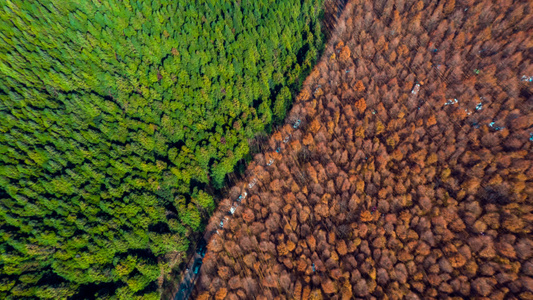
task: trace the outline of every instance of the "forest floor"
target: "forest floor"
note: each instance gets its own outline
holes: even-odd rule
[[[383,299],[458,299],[474,297],[497,299],[533,299],[533,293],[533,125],[533,4],[529,2],[494,1],[349,1],[336,25],[322,59],[307,80],[283,127],[268,139],[266,153],[257,154],[247,169],[245,178],[229,191],[228,198],[221,201],[207,228],[208,247],[193,296],[197,299],[350,299],[354,298]]]

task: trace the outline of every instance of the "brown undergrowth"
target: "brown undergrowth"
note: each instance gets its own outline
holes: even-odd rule
[[[533,299],[533,242],[531,238],[533,215],[533,84],[529,78],[533,78],[533,5],[529,2],[493,1],[349,1],[321,61],[307,80],[283,128],[268,140],[271,152],[256,155],[248,167],[246,181],[233,188],[229,199],[223,200],[208,227],[210,239],[194,297],[198,299],[423,299],[460,299],[474,297],[490,299]],[[226,216],[232,206],[235,213]]]

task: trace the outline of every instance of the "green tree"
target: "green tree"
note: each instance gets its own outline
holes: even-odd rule
[[[111,1],[44,0],[40,1],[9,0],[1,5],[0,28],[3,43],[0,49],[0,172],[0,298],[66,298],[77,295],[78,291],[104,282],[117,284],[104,297],[122,299],[155,298],[158,294],[151,288],[159,273],[171,270],[163,265],[165,256],[174,251],[186,252],[191,232],[200,230],[216,207],[209,188],[196,188],[192,183],[221,188],[226,176],[249,151],[247,141],[284,117],[300,78],[308,72],[322,46],[317,9],[324,0],[253,1],[233,2]],[[127,265],[128,253],[140,251],[146,254],[134,269]]]

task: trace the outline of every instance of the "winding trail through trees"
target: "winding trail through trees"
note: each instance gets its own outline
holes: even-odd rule
[[[206,248],[206,244],[210,239],[212,235],[218,233],[218,229],[213,229],[205,233],[198,243],[197,248],[193,256],[188,262],[177,291],[172,299],[177,300],[185,300],[189,298],[200,275],[200,269]],[[281,155],[287,144],[291,139],[292,135],[302,124],[302,120],[296,116],[292,116],[292,123],[290,127],[284,126],[282,132],[276,132],[273,136],[278,137],[281,133],[284,137],[281,142],[276,140],[275,147],[270,147],[270,149],[262,152],[268,160],[263,167],[271,166],[275,161],[280,159]],[[341,16],[348,0],[329,0],[324,2],[325,16],[322,23],[323,31],[328,39],[330,38],[337,21]],[[252,171],[250,181],[243,186],[243,191],[233,202],[231,206],[219,223],[219,228],[222,229],[224,225],[234,213],[242,200],[246,199],[249,190],[253,189],[257,184],[261,184]],[[300,95],[297,100],[302,100],[302,96],[307,97],[304,95]],[[241,186],[241,183],[235,186]],[[308,99],[307,102],[313,99]]]
[[[197,246],[197,248],[185,271],[177,292],[173,298],[175,300],[186,300],[192,292],[196,281],[200,275],[200,268],[202,264],[202,260],[206,251],[206,243],[212,234],[217,234],[219,229],[216,229],[206,233]],[[244,187],[244,191],[233,203],[230,209],[226,214],[226,215],[220,222],[219,228],[223,228],[227,220],[232,216],[242,200],[246,199],[248,194],[247,190],[253,188],[256,184],[260,183],[257,178],[252,176],[252,178],[248,184]],[[273,164],[275,158],[279,158],[281,154],[281,144],[270,152],[271,157],[265,166],[269,166]],[[292,125],[293,129],[298,129],[301,124],[301,120],[299,119]],[[288,143],[292,134],[288,133],[285,137],[282,142],[284,144]]]

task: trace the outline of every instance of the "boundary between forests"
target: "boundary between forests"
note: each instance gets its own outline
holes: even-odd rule
[[[181,277],[180,284],[176,286],[178,289],[170,299],[177,300],[187,300],[191,295],[197,280],[201,273],[202,260],[206,252],[208,243],[213,234],[216,234],[218,230],[212,230],[206,232],[196,241],[194,254],[188,259],[185,270],[180,273]],[[338,20],[344,12],[348,0],[326,0],[324,4],[324,18],[322,24],[322,32],[325,36],[324,51],[312,70],[314,70],[326,51],[326,47],[329,43]],[[235,172],[227,175],[235,182],[234,186],[243,186],[243,192],[239,198],[233,200],[233,207],[247,197],[242,195],[247,195],[246,183],[244,186],[242,180],[244,176],[235,175]],[[262,153],[265,157],[274,152],[281,154],[282,150],[276,151],[281,148],[265,150],[262,146],[258,153]],[[286,125],[280,126],[274,128],[273,132],[281,132]],[[222,197],[221,199],[229,198],[229,189],[224,188],[222,194],[226,194],[226,197]],[[226,212],[220,224],[222,224],[232,213]],[[308,101],[295,101],[293,104],[306,102],[314,100],[314,94]],[[298,125],[292,123],[293,129],[297,130],[301,124],[301,119]],[[287,114],[285,124],[289,118]],[[293,136],[290,132],[287,137]],[[198,267],[198,271],[195,273],[193,272]],[[214,220],[208,220],[208,224]],[[288,140],[283,143],[288,143]],[[290,112],[292,108],[288,110]]]

